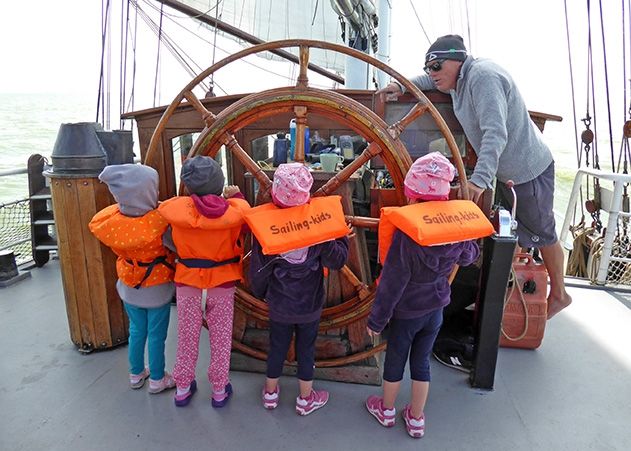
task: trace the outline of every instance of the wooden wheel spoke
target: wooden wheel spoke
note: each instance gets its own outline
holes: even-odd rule
[[[346,264],[339,272],[351,283],[358,294],[359,298],[363,300],[370,295],[370,291],[367,285],[360,280],[352,271]]]
[[[244,165],[246,170],[252,174],[255,179],[259,182],[262,191],[267,191],[271,188],[272,182],[259,165],[255,162],[252,159],[241,146],[233,135],[228,133],[226,133],[221,137],[224,144],[240,162]]]
[[[205,107],[192,91],[185,91],[183,95],[188,101],[202,116],[202,118],[207,127],[211,126],[215,120],[215,116],[212,112],[208,111]]]
[[[430,109],[429,104],[425,103],[422,101],[415,104],[413,108],[402,118],[398,121],[390,126],[388,129],[392,137],[396,139],[404,130],[404,129],[420,116],[426,112]]]
[[[314,193],[314,196],[325,196],[334,192],[360,168],[374,157],[380,154],[382,151],[381,147],[373,141],[368,147],[347,166],[338,173],[337,173],[324,185]]]
[[[308,88],[308,79],[307,72],[309,65],[309,47],[305,45],[301,45],[299,48],[299,56],[300,70],[296,86],[299,88]]]
[[[294,161],[303,163],[305,160],[305,154],[310,149],[305,149],[305,138],[307,123],[307,106],[294,106],[294,112],[296,116],[296,140],[294,154]]]
[[[379,224],[379,220],[378,218],[359,216],[349,215],[345,215],[345,218],[348,223],[355,227],[377,229]]]

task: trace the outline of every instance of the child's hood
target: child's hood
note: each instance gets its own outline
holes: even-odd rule
[[[110,165],[105,167],[99,176],[100,180],[108,185],[109,189],[119,206],[120,212],[125,215],[135,217],[142,216],[157,207],[158,199],[158,189],[159,177],[156,170],[148,166],[137,164],[122,164],[120,165]]]

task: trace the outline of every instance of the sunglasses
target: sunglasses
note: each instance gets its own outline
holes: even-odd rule
[[[424,71],[428,74],[431,72],[439,72],[442,68],[442,64],[443,64],[445,60],[438,60],[424,67]]]

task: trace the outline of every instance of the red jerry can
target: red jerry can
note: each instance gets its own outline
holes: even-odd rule
[[[547,316],[547,284],[548,276],[544,265],[535,262],[530,254],[517,253],[513,261],[513,284],[508,287],[504,309],[499,346],[516,348],[533,349],[539,347],[543,339]]]

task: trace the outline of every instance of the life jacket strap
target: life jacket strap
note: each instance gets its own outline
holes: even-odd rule
[[[209,259],[190,258],[178,259],[178,263],[180,263],[189,268],[209,269],[218,267],[230,264],[238,263],[240,260],[240,256],[235,256],[235,257],[221,261],[216,261]]]
[[[156,258],[150,262],[134,261],[130,259],[126,259],[127,263],[141,267],[146,267],[145,273],[142,279],[139,283],[134,286],[135,289],[139,289],[144,281],[148,279],[154,268],[158,264],[162,264],[172,270],[176,270],[167,260],[166,255],[156,257]]]

